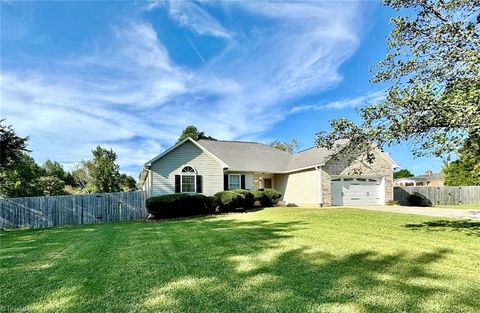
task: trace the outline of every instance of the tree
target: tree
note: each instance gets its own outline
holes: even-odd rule
[[[394,179],[403,178],[413,177],[414,175],[407,169],[402,169],[397,171],[396,170],[393,174],[393,177]]]
[[[72,172],[72,174],[75,184],[76,187],[77,185],[80,189],[84,189],[86,188],[88,183],[92,180],[91,175],[90,177],[91,170],[94,166],[92,161],[88,160],[88,161],[83,160],[76,164]]]
[[[287,151],[287,152],[294,153],[297,149],[299,145],[298,141],[296,138],[292,138],[290,142],[283,142],[283,143],[278,140],[275,140],[267,144],[270,146],[280,150]]]
[[[193,125],[192,125],[185,127],[177,141],[177,143],[178,143],[184,140],[190,136],[193,140],[197,141],[201,139],[210,140],[216,140],[215,138],[205,135],[204,132],[199,132],[197,128]]]
[[[42,195],[46,196],[50,196],[63,195],[67,193],[65,190],[65,186],[66,186],[64,181],[55,176],[52,176],[48,175],[46,176],[42,176],[38,178],[34,181],[34,183],[38,189],[39,190],[41,191]]]
[[[24,152],[17,161],[7,169],[3,169],[0,173],[0,197],[6,198],[11,197],[20,197],[39,196],[43,195],[43,191],[39,187],[36,180],[43,175],[43,170],[35,163],[34,159]]]
[[[91,179],[88,183],[90,184],[89,188],[91,192],[101,193],[104,192],[116,192],[120,191],[120,180],[119,165],[116,164],[117,156],[115,152],[111,149],[105,149],[99,146],[92,150],[93,158],[90,167],[88,168]]]
[[[472,137],[465,141],[465,142],[459,151],[459,159],[448,164],[442,169],[445,176],[444,184],[448,186],[480,185],[480,136],[476,137]]]
[[[74,186],[75,184],[74,178],[70,172],[65,171],[63,167],[59,162],[56,161],[46,160],[42,166],[46,176],[51,176],[56,177],[61,180],[67,185]]]
[[[0,170],[13,166],[13,164],[21,159],[24,153],[29,152],[27,145],[28,137],[21,137],[16,134],[12,126],[4,124],[4,118],[0,122]]]
[[[120,189],[125,192],[131,191],[138,190],[137,184],[135,180],[132,176],[125,174],[121,174],[120,177]]]
[[[112,149],[108,150],[98,146],[92,151],[93,155],[93,159],[89,160],[83,160],[77,164],[72,172],[72,175],[76,186],[78,186],[82,192],[93,193],[128,191],[138,190],[135,179],[129,175],[119,173],[119,167],[116,163],[117,155]],[[73,190],[71,192],[77,192],[79,191]]]
[[[450,0],[437,1],[431,0],[385,0],[384,3],[397,11],[404,10],[407,15],[395,17],[391,21],[394,27],[389,37],[388,44],[389,54],[378,64],[372,83],[390,83],[385,99],[379,103],[368,105],[358,109],[363,122],[358,125],[348,119],[338,119],[331,121],[331,133],[319,132],[316,137],[316,144],[330,149],[338,139],[349,139],[345,152],[356,151],[360,149],[372,159],[373,148],[402,142],[406,140],[410,141],[413,153],[417,156],[431,155],[440,156],[457,150],[468,136],[477,136],[480,132],[480,18],[478,11],[478,0],[466,0],[462,1]]]

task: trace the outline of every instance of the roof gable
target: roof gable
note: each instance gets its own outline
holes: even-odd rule
[[[215,155],[209,151],[204,147],[190,137],[187,137],[186,139],[176,144],[163,152],[143,165],[147,166],[151,166],[152,164],[171,152],[173,151],[187,142],[191,142],[192,143],[204,152],[208,154],[217,161],[225,168],[228,168],[229,166]]]

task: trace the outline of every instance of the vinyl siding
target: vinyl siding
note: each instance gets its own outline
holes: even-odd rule
[[[292,204],[300,206],[319,206],[319,200],[318,194],[319,186],[319,174],[317,170],[313,169],[309,170],[301,171],[288,174],[278,174],[274,175],[275,181],[274,187],[283,194],[282,200],[288,204]]]
[[[208,195],[212,195],[217,192],[223,190],[223,170],[222,166],[219,162],[192,143],[187,141],[183,144],[153,163],[151,167],[152,181],[152,188],[151,192],[152,196],[175,193],[175,175],[180,174],[184,166],[189,165],[196,169],[198,175],[202,175],[203,179],[203,194]]]

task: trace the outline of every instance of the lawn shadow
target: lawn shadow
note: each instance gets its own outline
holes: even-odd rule
[[[406,224],[405,227],[415,230],[440,231],[454,231],[464,233],[467,235],[476,236],[480,236],[480,222],[473,221],[467,220],[437,220],[433,221],[428,221],[420,223],[414,224]]]
[[[421,253],[407,253],[383,254],[370,250],[330,253],[324,252],[321,245],[315,247],[292,244],[292,240],[311,225],[304,221],[277,222],[264,220],[243,220],[235,217],[223,216],[153,223],[135,222],[106,224],[93,227],[96,231],[68,230],[64,232],[51,232],[49,236],[39,236],[33,253],[27,258],[4,260],[9,269],[0,284],[2,305],[25,310],[51,306],[55,309],[76,312],[225,312],[360,311],[369,312],[422,311],[422,305],[431,298],[440,297],[448,291],[439,283],[449,279],[430,269],[449,255],[449,250],[442,249]],[[479,304],[472,292],[471,298],[462,298],[462,305],[468,309]],[[446,312],[455,309],[460,303],[444,302]],[[433,281],[433,285],[421,283],[426,280]],[[42,229],[30,234],[42,234]],[[467,290],[457,290],[466,296]]]

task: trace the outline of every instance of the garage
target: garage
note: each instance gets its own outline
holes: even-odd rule
[[[340,178],[332,178],[331,183],[331,187],[332,205],[382,205],[384,201],[384,190],[381,178],[346,177]]]

